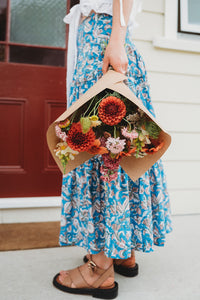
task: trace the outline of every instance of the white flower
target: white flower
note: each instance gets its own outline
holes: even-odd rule
[[[111,151],[113,154],[117,154],[121,152],[123,150],[126,143],[126,140],[125,139],[121,140],[120,139],[119,137],[117,138],[108,137],[107,142],[106,140],[106,145],[107,149]]]

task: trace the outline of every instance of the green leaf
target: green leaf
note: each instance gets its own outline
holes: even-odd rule
[[[161,130],[160,128],[157,124],[152,121],[146,121],[145,124],[145,130],[148,131],[150,137],[154,138],[152,139],[157,139],[159,136]]]
[[[89,117],[81,117],[80,122],[82,129],[82,131],[85,135],[90,129],[91,125],[91,119],[90,121]]]

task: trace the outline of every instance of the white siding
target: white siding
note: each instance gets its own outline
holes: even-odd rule
[[[164,35],[165,11],[164,6],[166,1],[162,0],[143,0],[143,10],[137,19],[140,24],[135,30],[133,38],[138,49],[144,59],[147,70],[150,87],[150,92],[157,117],[160,122],[169,132],[172,136],[172,144],[170,148],[163,157],[164,165],[166,172],[171,200],[172,214],[200,213],[200,177],[199,173],[200,167],[200,68],[200,54],[190,52],[155,48],[152,42],[155,37]]]

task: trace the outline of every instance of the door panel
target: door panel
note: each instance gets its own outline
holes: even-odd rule
[[[64,24],[64,33],[63,30],[63,18],[66,12],[59,8],[55,9],[55,1],[45,1],[35,0],[33,6],[33,1],[25,0],[19,0],[15,1],[2,1],[0,7],[0,24],[4,24],[6,19],[6,25],[0,29],[0,142],[0,197],[20,197],[43,196],[53,196],[60,195],[61,189],[61,174],[53,160],[47,147],[46,138],[46,131],[51,122],[57,118],[66,108],[66,43],[67,33]],[[32,28],[33,22],[40,22],[41,26]],[[54,28],[48,28],[54,16]],[[40,15],[37,10],[40,4],[41,12]],[[63,1],[56,1],[62,7]],[[29,26],[24,29],[26,21]],[[55,38],[56,33],[61,35]],[[45,31],[47,36],[44,39]],[[6,32],[2,32],[5,28]],[[69,10],[69,3],[67,10]],[[27,30],[28,34],[24,31]]]
[[[65,68],[22,65],[18,64],[2,64],[0,75],[1,86],[0,99],[0,138],[1,142],[0,169],[0,189],[1,197],[45,196],[60,195],[61,178],[61,174],[51,158],[50,153],[47,148],[46,137],[46,131],[50,123],[62,113],[66,108],[65,91],[65,78],[66,72]]]

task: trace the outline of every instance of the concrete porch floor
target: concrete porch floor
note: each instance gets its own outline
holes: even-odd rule
[[[136,252],[136,258],[140,268],[139,275],[135,278],[126,278],[116,274],[115,279],[119,284],[119,295],[117,299],[162,300],[200,300],[200,215],[186,215],[184,216],[173,216],[173,232],[167,235],[166,247],[154,247],[155,252],[149,253],[144,253]],[[52,278],[59,270],[64,269],[72,268],[82,264],[82,257],[86,252],[78,247],[62,247],[56,248],[0,252],[1,277],[0,282],[0,300],[36,300],[93,299],[89,296],[73,295],[62,292],[53,287],[52,282]]]

